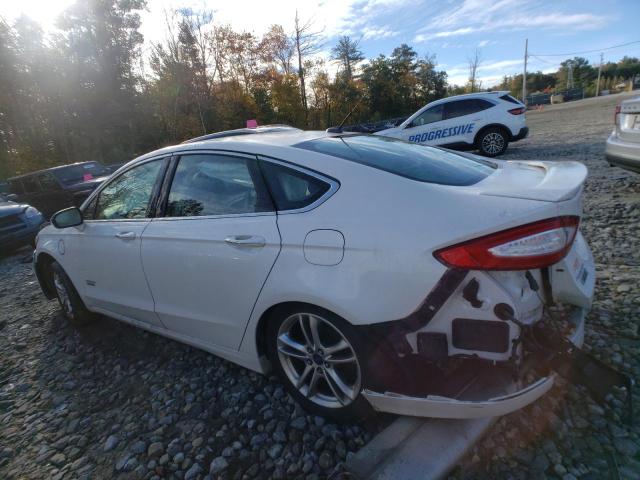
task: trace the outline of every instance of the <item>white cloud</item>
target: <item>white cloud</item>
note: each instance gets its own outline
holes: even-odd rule
[[[390,29],[386,27],[382,27],[378,28],[366,26],[361,30],[363,40],[372,39],[380,39],[392,37],[397,36],[399,32]]]
[[[418,43],[437,38],[444,38],[467,35],[482,32],[511,31],[532,28],[548,30],[569,28],[573,29],[584,30],[600,28],[610,22],[609,18],[588,13],[565,13],[558,10],[550,11],[548,6],[543,5],[535,0],[464,0],[459,6],[445,11],[419,30],[418,34],[414,37],[414,41]]]

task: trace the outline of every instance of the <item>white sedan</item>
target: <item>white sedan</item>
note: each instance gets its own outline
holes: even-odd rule
[[[45,295],[58,300],[66,317],[81,324],[103,314],[209,351],[260,373],[275,369],[292,395],[308,410],[340,418],[376,410],[413,415],[461,418],[505,414],[534,401],[552,386],[555,376],[544,372],[532,379],[524,366],[532,355],[529,339],[548,302],[566,303],[565,320],[571,320],[570,339],[579,346],[582,342],[584,315],[591,305],[595,276],[592,256],[579,230],[582,186],[588,172],[581,163],[493,162],[380,136],[310,132],[280,127],[213,135],[144,155],[122,167],[80,207],[59,211],[39,234],[33,263]],[[509,381],[497,386],[498,377]]]

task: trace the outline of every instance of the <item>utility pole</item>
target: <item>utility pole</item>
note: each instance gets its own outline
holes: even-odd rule
[[[522,96],[523,102],[526,106],[527,103],[526,98],[526,85],[527,71],[528,49],[528,37],[525,41],[524,65],[523,76],[523,83]]]
[[[600,56],[600,62],[598,70],[597,84],[595,97],[596,96],[597,98],[599,95],[599,88],[601,75],[601,71],[603,62],[603,53],[601,53]]]

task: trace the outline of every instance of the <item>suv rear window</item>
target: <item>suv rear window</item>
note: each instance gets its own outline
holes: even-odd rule
[[[101,164],[97,162],[89,162],[81,164],[71,165],[58,168],[52,171],[59,181],[68,186],[90,180],[100,176],[110,175],[109,171]]]
[[[354,136],[344,136],[326,137],[299,143],[296,147],[338,157],[417,181],[446,185],[463,186],[475,184],[490,175],[496,167],[492,162],[472,159],[445,150],[387,137],[372,135],[356,135]]]

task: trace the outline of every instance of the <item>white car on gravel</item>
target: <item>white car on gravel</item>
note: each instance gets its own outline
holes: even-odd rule
[[[493,157],[503,154],[510,143],[525,138],[528,134],[525,116],[526,106],[505,91],[493,91],[448,97],[429,103],[412,115],[399,126],[377,132],[374,134],[397,138],[426,145],[465,150],[477,149],[484,156]]]
[[[582,188],[588,170],[579,162],[495,162],[380,136],[303,131],[279,127],[219,134],[149,153],[120,168],[88,198],[82,207],[59,211],[39,234],[34,255],[35,271],[46,296],[58,299],[66,317],[81,324],[101,313],[200,348],[258,372],[276,371],[293,397],[311,412],[342,418],[375,410],[413,415],[458,418],[500,415],[521,408],[549,390],[555,378],[537,358],[539,342],[566,336],[576,345],[582,345],[584,316],[591,304],[595,278],[593,257],[579,230]],[[543,310],[554,301],[565,305],[554,317],[555,327],[543,326]]]
[[[605,154],[606,158],[610,165],[614,165],[635,172],[640,173],[640,96],[623,101],[616,107],[615,116],[615,127],[606,142]]]

